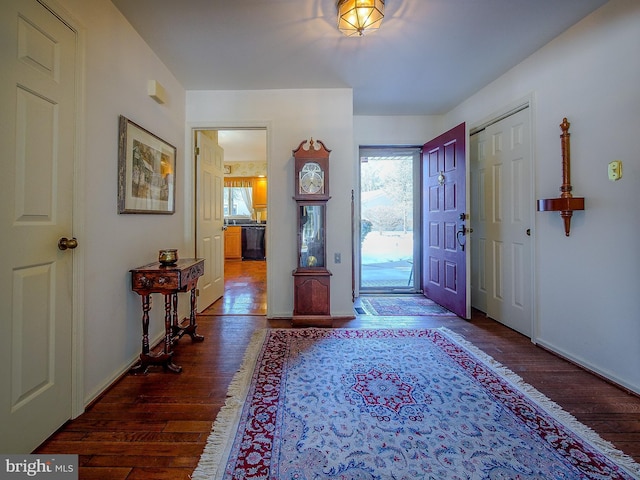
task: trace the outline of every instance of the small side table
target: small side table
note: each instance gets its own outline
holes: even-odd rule
[[[181,373],[182,367],[174,364],[172,360],[173,351],[172,347],[185,333],[192,337],[192,341],[199,342],[205,340],[203,336],[196,333],[196,289],[198,278],[204,274],[204,259],[193,258],[178,260],[175,264],[167,266],[163,265],[158,262],[142,266],[131,270],[132,278],[132,289],[142,297],[142,351],[140,355],[140,363],[132,368],[133,373],[142,372],[146,373],[150,365],[162,365],[165,369],[177,373]],[[148,330],[149,326],[149,312],[151,308],[150,293],[159,293],[164,295],[165,301],[165,333],[163,353],[155,354],[150,353]],[[187,326],[180,325],[177,312],[178,302],[178,292],[191,292],[191,306],[189,322]]]

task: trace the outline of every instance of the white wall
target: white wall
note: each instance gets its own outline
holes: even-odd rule
[[[640,54],[640,3],[635,0],[612,0],[449,113],[446,118],[449,127],[465,121],[472,125],[529,94],[534,94],[534,161],[536,198],[554,198],[560,195],[559,188],[562,183],[560,133],[559,125],[565,116],[571,124],[571,178],[574,196],[585,197],[586,211],[574,213],[570,237],[565,237],[561,218],[558,212],[537,212],[532,230],[536,255],[535,275],[537,295],[535,341],[640,393],[640,139]],[[607,164],[615,158],[623,161],[624,178],[616,182],[607,180]]]
[[[301,89],[297,90],[234,91],[188,91],[186,98],[186,120],[189,128],[252,126],[267,126],[268,152],[268,211],[269,217],[267,231],[267,287],[268,317],[291,317],[293,309],[293,282],[292,271],[296,268],[297,256],[296,212],[293,197],[294,184],[292,151],[304,140],[321,140],[330,151],[330,196],[327,211],[327,267],[334,274],[331,278],[331,313],[335,316],[350,316],[354,314],[351,299],[351,190],[353,186],[353,132],[352,93],[350,89]],[[333,264],[334,253],[342,253],[342,264]]]
[[[354,116],[354,137],[356,152],[360,146],[381,146],[390,145],[419,146],[443,132],[443,116]]]
[[[78,253],[84,256],[84,396],[87,402],[106,387],[138,357],[141,347],[141,299],[131,291],[130,269],[156,260],[160,248],[177,247],[181,256],[192,254],[183,239],[184,217],[184,155],[185,91],[109,0],[58,0],[59,5],[70,13],[84,28],[82,33],[85,43],[85,74],[84,149],[81,167],[85,183],[84,191],[78,192],[84,199],[84,211],[79,223],[83,231],[79,237]],[[121,215],[117,214],[118,117],[120,113],[177,147],[177,200],[175,215]],[[168,102],[161,106],[146,95],[147,82],[150,78],[159,81],[167,90]],[[163,303],[160,298],[155,300],[150,331],[152,339],[164,331],[163,316]],[[188,303],[181,299],[181,310]]]

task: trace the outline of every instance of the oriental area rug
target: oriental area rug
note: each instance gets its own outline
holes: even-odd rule
[[[455,316],[455,314],[431,300],[423,296],[378,296],[374,297],[360,297],[362,307],[367,314],[381,316],[422,316],[426,315],[439,316]]]
[[[254,335],[243,366],[232,383],[228,400],[220,413],[192,479],[340,479],[344,480],[403,479],[640,479],[640,466],[484,353],[448,329],[307,329],[265,329]]]

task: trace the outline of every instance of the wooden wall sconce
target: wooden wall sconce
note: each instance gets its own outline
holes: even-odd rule
[[[565,117],[560,125],[562,132],[561,136],[563,184],[560,188],[561,194],[560,198],[548,199],[539,199],[537,202],[537,211],[559,211],[564,222],[565,235],[570,236],[570,225],[573,211],[585,209],[584,204],[584,198],[574,197],[571,192],[572,188],[570,177],[570,135],[568,132],[570,124]]]

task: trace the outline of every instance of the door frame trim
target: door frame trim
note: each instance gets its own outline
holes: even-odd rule
[[[421,172],[422,145],[404,144],[388,144],[372,145],[357,145],[357,187],[354,191],[354,215],[352,227],[356,230],[352,247],[352,266],[354,270],[354,283],[353,294],[355,298],[361,295],[410,295],[421,294],[423,290],[421,268],[421,262],[415,260],[420,258],[422,241],[416,241],[416,237],[422,238],[422,231],[421,202],[420,198],[422,177]],[[412,212],[413,218],[413,240],[414,244],[413,251],[413,262],[414,268],[412,273],[413,281],[413,290],[400,288],[395,290],[391,288],[378,290],[374,288],[368,289],[362,287],[362,240],[361,223],[362,219],[361,186],[362,162],[360,161],[362,149],[367,149],[391,152],[395,150],[407,151],[414,150],[413,155],[415,156],[412,169],[413,179],[413,191],[414,199]]]
[[[195,252],[196,230],[196,210],[197,206],[196,197],[196,167],[195,144],[195,132],[201,130],[224,130],[257,129],[266,130],[267,170],[267,178],[275,176],[272,170],[271,152],[273,127],[271,121],[226,122],[214,121],[196,121],[194,122],[186,122],[185,137],[185,176],[185,212],[192,212],[192,215],[185,215],[185,229],[184,233],[186,245],[192,245]],[[267,290],[267,318],[271,318],[271,309],[275,302],[272,297],[274,289],[270,288],[273,283],[272,274],[273,269],[267,268],[266,286]],[[266,228],[266,257],[270,259],[270,249],[273,244],[272,237],[272,229]],[[267,212],[271,207],[271,195],[269,195],[269,182],[267,182]]]
[[[536,109],[536,95],[534,91],[493,112],[479,121],[468,124],[469,131],[468,138],[482,130],[490,125],[499,121],[526,108],[529,109],[530,146],[529,153],[531,162],[530,165],[530,207],[531,229],[533,233],[531,237],[530,260],[531,264],[531,287],[530,291],[531,299],[531,335],[530,339],[532,343],[537,344],[537,332],[536,327],[538,324],[537,311],[538,313],[538,300],[536,294],[537,290],[536,285],[536,243],[535,238],[537,216],[536,215],[536,197],[535,170],[536,162],[535,147],[536,131],[535,127]],[[468,153],[468,160],[470,163],[470,150]],[[470,255],[474,255],[471,250]]]
[[[85,237],[85,224],[84,199],[80,195],[85,178],[84,163],[86,147],[85,130],[85,86],[86,68],[86,28],[70,13],[55,0],[36,0],[65,24],[74,32],[76,39],[76,45],[75,80],[76,84],[75,103],[75,130],[73,173],[73,201],[72,224],[73,236],[79,238],[81,243]],[[72,419],[84,413],[86,404],[84,388],[84,361],[85,301],[84,276],[85,248],[73,250],[72,285],[72,328],[71,415]]]

